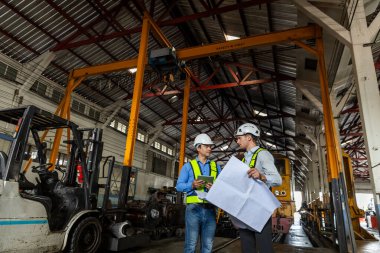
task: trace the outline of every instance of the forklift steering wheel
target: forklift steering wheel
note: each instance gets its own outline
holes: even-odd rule
[[[57,170],[64,174],[65,172],[66,174],[66,170],[61,168],[58,164],[56,164],[55,169],[56,170]]]
[[[45,169],[43,170],[47,170],[47,168],[49,168],[54,165],[51,163],[47,163],[45,164],[38,165],[36,166],[32,166],[32,172],[35,173],[39,173],[41,172],[44,167]]]

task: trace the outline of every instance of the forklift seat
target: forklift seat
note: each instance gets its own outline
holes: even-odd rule
[[[5,152],[1,151],[0,152],[0,178],[2,178],[4,176],[7,162],[8,158],[7,154]]]

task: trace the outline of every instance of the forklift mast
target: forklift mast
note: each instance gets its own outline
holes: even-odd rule
[[[97,197],[99,192],[99,182],[98,184],[99,177],[100,165],[102,157],[103,149],[103,141],[102,143],[103,130],[99,128],[81,128],[79,130],[82,136],[83,136],[85,132],[88,132],[88,139],[83,139],[86,149],[86,158],[87,170],[89,174],[89,180],[90,200],[92,207],[96,208]]]

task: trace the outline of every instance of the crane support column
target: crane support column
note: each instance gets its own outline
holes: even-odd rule
[[[58,114],[61,118],[68,119],[69,121],[70,116],[70,112],[71,94],[74,90],[77,86],[78,87],[85,77],[81,77],[76,79],[71,78],[69,81],[65,91],[65,94],[61,102],[58,107],[59,111],[57,108],[56,114]],[[59,148],[63,131],[63,129],[57,129],[56,132],[53,145],[51,152],[50,159],[50,163],[55,164],[59,150]],[[53,171],[54,170],[54,166],[51,166],[48,170]]]
[[[186,144],[186,135],[187,131],[188,113],[189,101],[190,91],[190,83],[191,85],[190,77],[191,76],[187,75],[184,89],[183,108],[182,120],[181,137],[180,149],[179,164],[179,168],[178,175],[184,163],[185,152]]]
[[[137,130],[137,126],[139,115],[140,103],[142,92],[144,74],[145,66],[145,61],[147,53],[149,30],[150,25],[148,18],[144,15],[143,22],[142,31],[140,41],[139,53],[137,61],[137,69],[132,101],[130,115],[128,131],[126,142],[124,158],[122,174],[120,193],[119,198],[119,207],[124,207],[127,202],[129,186],[131,168],[134,155],[134,150],[136,139]]]
[[[343,165],[342,156],[340,145],[335,127],[333,113],[330,99],[328,82],[326,72],[324,54],[324,48],[321,28],[316,32],[320,33],[316,40],[316,48],[318,55],[319,78],[321,89],[321,94],[324,114],[323,114],[326,138],[327,160],[328,165],[331,175],[332,198],[337,222],[337,228],[339,247],[340,252],[356,252],[356,244],[351,222],[347,200],[347,194],[344,181],[342,182]]]

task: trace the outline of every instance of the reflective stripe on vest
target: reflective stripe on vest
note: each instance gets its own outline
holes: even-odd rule
[[[251,160],[249,166],[251,168],[255,168],[256,162],[257,160],[256,159],[259,152],[265,150],[264,148],[258,148],[253,154],[251,158]],[[245,163],[245,157],[243,157],[242,161]]]
[[[202,173],[198,163],[196,159],[194,159],[190,161],[194,176],[194,180],[195,179],[200,175],[202,175]],[[197,195],[193,196],[187,196],[186,199],[186,203],[190,204],[193,203],[208,203],[207,201],[199,199]],[[216,162],[214,161],[210,161],[210,177],[211,175],[214,179],[215,181],[217,174],[217,169]],[[200,191],[204,191],[204,187],[201,188]]]

